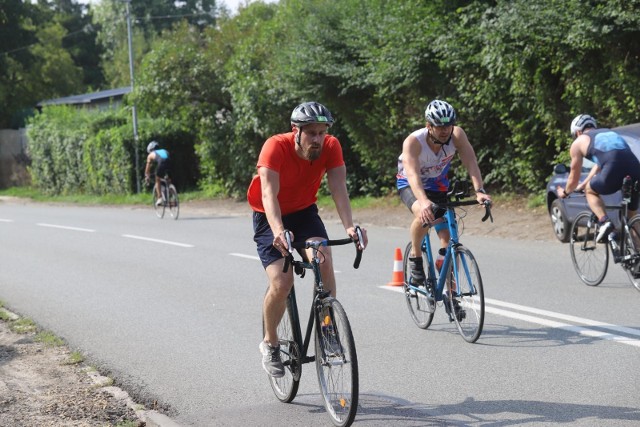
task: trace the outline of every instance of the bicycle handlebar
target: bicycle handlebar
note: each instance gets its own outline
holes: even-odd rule
[[[293,249],[306,249],[313,248],[317,249],[322,246],[332,246],[345,245],[350,243],[354,243],[356,250],[356,255],[353,266],[357,270],[360,264],[364,247],[361,250],[358,246],[358,242],[364,242],[362,232],[360,227],[356,225],[357,240],[350,237],[342,239],[332,240],[327,239],[321,240],[304,241],[292,242],[288,231],[285,232],[285,236],[289,249],[289,255],[285,257],[285,263],[283,268],[283,272],[287,272],[291,263],[294,262],[293,255]]]
[[[445,203],[439,204],[432,203],[432,211],[435,213],[437,210],[442,209],[447,210],[445,209],[461,206],[467,206],[476,205],[479,203],[475,200],[458,200]],[[485,214],[482,218],[482,222],[484,222],[489,218],[493,224],[494,221],[491,211],[492,201],[486,200],[481,204],[485,209]],[[430,224],[423,224],[423,228],[428,226]]]
[[[435,214],[437,209],[442,208],[446,209],[450,207],[465,206],[470,206],[478,203],[476,200],[459,200],[465,197],[469,197],[469,181],[463,180],[453,181],[447,194],[448,202],[438,205],[434,203],[432,208]],[[484,200],[482,204],[485,209],[485,214],[482,219],[483,222],[490,218],[493,224],[493,219],[491,209],[492,202],[489,200]],[[454,201],[449,199],[453,198],[457,199]]]

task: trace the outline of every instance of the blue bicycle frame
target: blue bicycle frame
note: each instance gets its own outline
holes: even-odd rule
[[[433,252],[431,246],[430,236],[431,230],[428,230],[421,243],[422,258],[426,263],[426,286],[417,286],[411,282],[411,273],[409,269],[409,259],[412,249],[411,242],[406,246],[403,262],[405,278],[404,289],[407,305],[414,322],[422,329],[428,328],[432,321],[438,301],[443,301],[450,322],[455,322],[462,337],[469,342],[475,342],[481,334],[484,317],[484,293],[478,265],[471,251],[460,243],[457,217],[455,207],[478,205],[476,200],[460,200],[469,196],[467,191],[457,191],[454,184],[454,189],[447,194],[448,202],[434,208],[434,212],[444,210],[443,218],[447,223],[449,239],[440,272],[436,272]],[[490,209],[491,203],[487,200],[484,204],[486,214],[482,219],[492,218]],[[448,284],[449,292],[445,291]]]

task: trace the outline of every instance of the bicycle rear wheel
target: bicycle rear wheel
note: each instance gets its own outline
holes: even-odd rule
[[[405,250],[403,260],[403,270],[405,282],[403,286],[407,306],[413,320],[418,327],[426,330],[432,322],[435,310],[433,305],[430,305],[426,295],[420,292],[411,293],[407,284],[410,278],[409,259],[412,244],[410,241]],[[423,265],[427,265],[426,255],[423,253]]]
[[[285,368],[285,375],[280,378],[276,378],[269,376],[270,383],[276,397],[281,401],[285,403],[290,403],[295,397],[298,391],[302,368],[300,347],[297,343],[302,341],[295,338],[300,335],[299,328],[299,322],[295,298],[295,292],[293,287],[287,301],[286,310],[278,326],[277,331],[280,348],[280,356]]]
[[[334,425],[341,427],[351,425],[355,417],[358,403],[359,383],[357,358],[355,344],[348,318],[341,304],[335,298],[329,297],[322,300],[317,308],[315,351],[315,359],[319,384],[324,403]]]
[[[179,213],[179,200],[177,191],[174,185],[170,184],[168,191],[168,203],[170,214],[174,220],[178,219]]]
[[[155,185],[152,190],[153,197],[152,200],[153,207],[158,218],[163,218],[165,213],[165,203],[162,203],[158,204],[158,198],[155,189]],[[161,184],[160,191],[161,189],[161,194],[164,193],[165,189],[164,188],[164,184]]]
[[[485,313],[485,305],[482,279],[475,258],[468,249],[462,246],[454,248],[454,260],[450,264],[447,279],[449,290],[447,301],[449,311],[455,322],[458,330],[464,340],[470,343],[475,343],[482,333]],[[454,264],[457,269],[457,279],[454,273]]]
[[[575,219],[571,227],[569,247],[574,268],[579,277],[586,285],[593,286],[599,285],[603,280],[607,272],[609,257],[608,245],[605,243],[596,243],[597,231],[597,221],[593,218],[591,212],[581,212]]]
[[[627,240],[625,244],[626,250],[626,255],[630,255],[631,259],[623,264],[629,278],[634,287],[640,292],[640,215],[636,215],[628,222],[629,232],[626,236]]]

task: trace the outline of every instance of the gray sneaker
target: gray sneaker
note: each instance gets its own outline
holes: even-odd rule
[[[259,344],[259,349],[262,355],[262,365],[264,370],[271,376],[275,378],[279,378],[283,377],[285,373],[283,364],[280,357],[280,351],[279,347],[274,347],[263,341]]]

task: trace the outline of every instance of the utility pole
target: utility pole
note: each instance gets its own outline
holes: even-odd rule
[[[140,185],[139,154],[138,156],[139,143],[137,123],[137,115],[135,101],[132,106],[133,131],[134,137],[134,152],[135,164],[136,188],[138,195],[141,191]],[[131,0],[120,0],[126,2],[126,12],[127,22],[128,42],[129,64],[130,71],[131,93],[134,91],[134,65],[133,60],[132,37],[132,32],[130,8]]]

